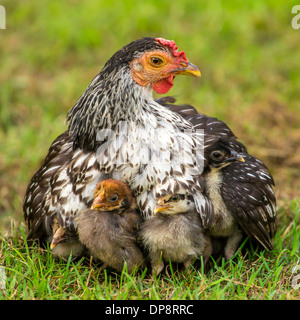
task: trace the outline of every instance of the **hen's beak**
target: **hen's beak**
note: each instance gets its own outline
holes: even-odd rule
[[[175,69],[171,70],[171,74],[172,73],[175,75],[186,75],[198,77],[201,77],[201,73],[199,69],[194,65],[190,62],[182,64],[181,65],[181,66]]]
[[[170,209],[171,206],[167,204],[163,204],[161,205],[157,203],[154,209],[154,215],[158,213],[163,212],[169,209]]]

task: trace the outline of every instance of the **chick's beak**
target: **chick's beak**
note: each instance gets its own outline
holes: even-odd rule
[[[178,75],[186,75],[198,77],[201,77],[201,73],[200,71],[195,65],[188,61],[188,63],[182,63],[181,66],[175,69],[171,70],[171,71],[175,76]]]
[[[94,200],[91,207],[91,210],[98,209],[96,208],[101,208],[105,206],[103,194],[101,192]]]
[[[161,204],[157,203],[154,209],[154,214],[155,214],[166,211],[166,210],[170,209],[170,205],[166,204]]]
[[[60,227],[55,233],[53,236],[52,241],[50,245],[50,249],[52,250],[56,245],[65,240],[65,233],[64,229]]]
[[[231,157],[227,159],[226,158],[226,162],[232,162],[236,161],[245,162],[244,158],[241,155],[234,151],[231,151]]]
[[[57,242],[57,241],[53,239],[50,245],[50,248],[51,250],[61,241]]]

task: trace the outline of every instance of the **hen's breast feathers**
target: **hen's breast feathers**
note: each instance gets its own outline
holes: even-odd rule
[[[59,139],[53,143],[42,167],[32,180],[24,204],[27,219],[31,228],[34,223],[38,228],[42,220],[48,226],[47,219],[57,212],[61,215],[65,225],[73,224],[73,220],[78,211],[85,209],[89,206],[92,199],[94,189],[99,181],[109,177],[127,182],[137,199],[138,204],[144,216],[152,215],[155,199],[152,189],[157,183],[166,182],[167,188],[172,194],[178,187],[185,187],[197,198],[196,202],[202,217],[206,218],[207,205],[202,195],[201,174],[201,164],[196,165],[201,159],[199,152],[203,138],[193,131],[189,123],[176,114],[153,102],[146,104],[144,98],[144,111],[136,114],[136,119],[120,123],[110,135],[110,139],[99,147],[95,152],[77,149],[73,151],[69,135],[65,133],[64,139]],[[168,178],[175,178],[172,183],[168,183]],[[32,221],[31,215],[35,210],[35,217]]]

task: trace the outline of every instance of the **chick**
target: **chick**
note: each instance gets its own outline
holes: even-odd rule
[[[77,215],[76,220],[77,229],[80,241],[87,247],[92,255],[104,262],[104,267],[109,266],[121,272],[124,266],[124,262],[126,262],[128,272],[131,273],[134,268],[139,266],[143,267],[144,258],[137,239],[137,235],[142,219],[136,209],[136,202],[127,184],[118,180],[108,179],[100,182],[95,189],[94,200],[91,208],[81,212]]]
[[[204,253],[207,243],[206,238],[203,232],[199,215],[196,211],[194,201],[191,195],[182,193],[178,194],[168,194],[159,198],[154,209],[154,215],[146,220],[141,226],[140,236],[144,246],[148,251],[151,262],[152,272],[158,274],[164,269],[164,263],[169,261],[183,263],[186,270],[195,258],[200,258]]]
[[[53,237],[50,245],[50,249],[52,250],[54,256],[58,258],[61,257],[67,259],[72,253],[72,258],[77,258],[83,256],[86,250],[83,244],[80,243],[75,229],[72,229],[64,227],[60,224],[57,218],[54,218],[52,226]]]
[[[209,227],[209,235],[212,237],[221,237],[225,239],[225,245],[224,252],[226,260],[228,260],[234,255],[243,236],[243,233],[232,213],[228,209],[222,197],[221,186],[224,187],[223,173],[223,169],[236,161],[244,162],[243,157],[233,150],[227,142],[219,138],[215,140],[212,140],[205,150],[208,161],[208,164],[205,171],[206,192],[214,207],[214,217],[212,222]],[[205,262],[207,261],[209,256],[213,251],[212,244],[214,240],[212,239],[208,242],[209,246],[206,251],[207,255],[205,258]],[[225,186],[229,191],[233,186],[229,184]]]
[[[214,207],[214,218],[209,228],[209,232],[212,237],[223,237],[225,241],[224,255],[227,260],[231,258],[235,253],[244,235],[246,234],[268,250],[272,250],[272,244],[271,239],[275,232],[276,228],[276,223],[275,219],[276,215],[275,207],[276,201],[272,187],[274,182],[267,169],[261,161],[243,151],[237,153],[225,139],[209,140],[205,151],[208,162],[205,172],[206,192]]]

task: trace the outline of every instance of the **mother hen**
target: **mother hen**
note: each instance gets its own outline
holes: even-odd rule
[[[203,178],[201,178],[203,166],[201,162],[203,158],[199,153],[203,146],[203,137],[194,130],[191,124],[178,114],[169,110],[155,101],[152,95],[153,90],[162,95],[172,88],[175,76],[180,75],[200,76],[200,72],[187,58],[183,51],[179,52],[174,41],[147,37],[132,42],[115,53],[106,63],[100,72],[89,85],[67,116],[68,129],[53,142],[41,167],[32,178],[27,190],[24,201],[24,213],[28,226],[28,239],[38,239],[42,241],[51,241],[53,217],[57,217],[63,227],[73,228],[76,215],[80,211],[91,206],[93,191],[100,180],[111,178],[126,181],[137,200],[137,204],[143,216],[151,216],[156,202],[153,190],[156,184],[164,184],[164,188],[171,194],[182,188],[194,195],[196,207],[205,226],[209,223],[211,205],[202,193]]]

